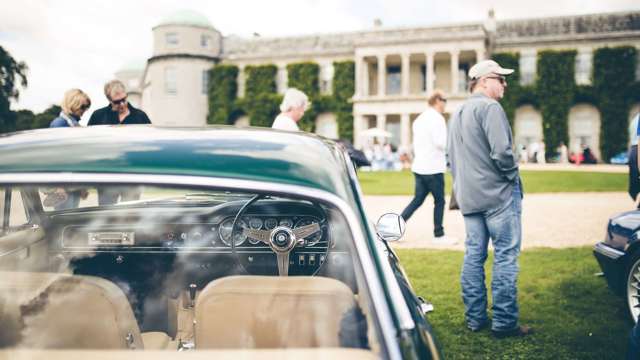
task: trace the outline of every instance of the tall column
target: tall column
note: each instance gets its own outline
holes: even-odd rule
[[[426,89],[428,95],[430,96],[434,89],[435,81],[434,57],[436,55],[432,52],[425,53],[426,61],[426,69],[425,73]]]
[[[382,113],[378,113],[380,114],[376,114],[376,127],[379,129],[385,130],[386,120],[386,114]]]
[[[361,70],[362,68],[361,81],[361,95],[365,97],[371,96],[370,92],[369,77],[369,65],[365,58],[363,58],[362,65]]]
[[[401,113],[401,146],[407,151],[409,151],[411,143],[411,131],[410,114],[406,113]]]
[[[386,62],[385,55],[379,55],[377,56],[378,66],[378,96],[384,96],[386,92]]]
[[[402,85],[402,95],[405,96],[409,95],[410,89],[410,54],[405,53],[401,55],[402,59],[401,77]]]
[[[288,76],[286,66],[286,64],[282,63],[280,63],[276,66],[278,67],[277,76],[277,89],[278,93],[283,94],[287,88],[288,86]]]
[[[243,98],[245,93],[245,78],[244,65],[240,65],[238,66],[237,85],[237,97],[239,98]]]
[[[483,49],[477,49],[475,50],[476,56],[476,63],[481,61],[485,59],[485,50]]]
[[[459,50],[455,50],[451,52],[451,94],[455,94],[459,93]]]
[[[353,130],[354,128],[353,139],[353,143],[355,148],[360,149],[362,148],[364,144],[362,142],[363,139],[361,139],[361,133],[364,129],[364,116],[360,114],[354,114],[354,123]]]
[[[355,63],[355,82],[354,97],[356,98],[360,97],[363,93],[362,89],[363,81],[363,57],[361,56],[356,56]]]

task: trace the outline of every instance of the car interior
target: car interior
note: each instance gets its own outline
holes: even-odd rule
[[[379,328],[348,224],[341,212],[327,202],[317,202],[299,196],[196,187],[88,184],[0,185],[1,230],[0,235],[0,333],[0,349],[113,350],[153,350],[174,351],[209,350],[344,349],[352,358],[367,358],[381,354]]]

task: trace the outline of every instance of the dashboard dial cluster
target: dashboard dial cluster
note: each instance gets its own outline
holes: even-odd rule
[[[279,226],[287,227],[293,229],[319,222],[318,218],[311,216],[285,216],[279,217],[265,216],[254,216],[248,215],[238,220],[237,227],[244,228],[248,228],[256,230],[272,230]],[[221,241],[227,246],[231,246],[231,236],[234,217],[227,217],[221,223],[218,230]],[[240,231],[234,232],[234,246],[240,246],[247,242],[256,246],[261,241],[249,238]],[[322,239],[323,234],[322,230],[311,235],[305,239],[305,246],[312,246],[316,244]]]

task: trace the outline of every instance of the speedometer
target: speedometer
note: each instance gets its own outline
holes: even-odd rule
[[[219,234],[222,241],[226,246],[231,246],[231,241],[230,241],[232,230],[233,222],[234,218],[227,218],[220,224],[219,229]],[[236,226],[241,229],[235,230],[234,239],[234,243],[236,247],[242,245],[247,238],[243,233],[242,229],[247,228],[247,224],[243,219],[239,219]]]
[[[321,240],[322,236],[322,231],[320,228],[320,230],[311,235],[307,236],[305,239],[306,246],[312,246],[316,244]],[[315,223],[317,224],[319,222],[313,217],[306,216],[296,222],[294,228],[297,228]]]
[[[289,218],[282,218],[279,222],[279,226],[283,226],[285,227],[292,228],[294,224],[293,225],[293,220]]]

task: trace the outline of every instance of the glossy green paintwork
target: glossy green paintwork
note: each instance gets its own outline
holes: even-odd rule
[[[310,134],[285,132],[256,128],[241,129],[230,127],[192,129],[160,128],[141,125],[137,126],[97,126],[85,128],[68,128],[46,129],[8,134],[0,137],[0,173],[17,172],[81,172],[163,174],[219,177],[297,185],[328,191],[354,204],[345,164],[341,151],[334,143]]]

